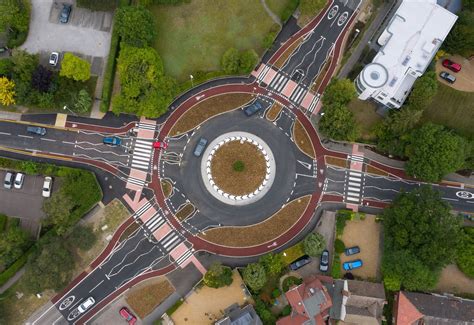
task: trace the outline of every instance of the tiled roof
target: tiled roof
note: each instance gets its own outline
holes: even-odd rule
[[[396,309],[397,311],[395,316],[397,325],[410,325],[417,320],[421,319],[424,316],[417,309],[408,299],[403,292],[399,292],[398,296]]]

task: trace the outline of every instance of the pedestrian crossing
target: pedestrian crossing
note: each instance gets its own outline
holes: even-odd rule
[[[172,231],[159,241],[159,242],[164,249],[168,252],[172,251],[172,250],[182,242],[182,239],[177,235],[175,231]]]
[[[289,80],[289,77],[281,73],[277,73],[275,77],[272,80],[269,85],[269,87],[276,91],[276,92],[281,93],[284,88]]]
[[[156,131],[156,123],[149,123],[141,121],[137,125],[139,129],[148,130]]]
[[[306,94],[307,90],[306,88],[299,86],[295,88],[295,89],[289,98],[290,100],[291,101],[298,105],[300,104],[303,99],[305,94]]]
[[[350,170],[346,172],[345,195],[345,201],[349,203],[353,203],[360,204],[361,200],[362,192],[361,193],[363,180],[364,175],[360,172]]]
[[[178,266],[182,264],[188,260],[193,254],[193,250],[191,249],[189,249],[182,255],[177,259],[174,261],[176,262]]]
[[[153,141],[138,139],[134,140],[132,148],[133,152],[131,164],[132,168],[142,169],[148,171],[150,167],[150,162],[152,161],[153,147]]]

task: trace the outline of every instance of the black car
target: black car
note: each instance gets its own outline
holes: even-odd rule
[[[71,11],[72,11],[72,5],[68,4],[64,4],[60,14],[59,21],[62,23],[67,23],[69,19]]]
[[[329,254],[328,250],[325,249],[322,253],[322,254],[320,258],[320,264],[319,268],[321,272],[326,272],[328,271],[329,261]]]
[[[354,255],[360,253],[360,247],[358,246],[352,246],[354,247],[346,248],[345,251],[345,255],[348,256]]]
[[[248,106],[244,109],[244,113],[249,117],[260,111],[263,107],[261,103],[257,101],[252,104]]]
[[[304,255],[304,256],[296,260],[289,265],[289,268],[294,271],[310,263],[311,262],[311,258],[307,255]]]

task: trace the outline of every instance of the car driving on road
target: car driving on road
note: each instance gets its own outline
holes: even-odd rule
[[[244,113],[249,117],[260,111],[263,107],[261,103],[257,101],[254,102],[254,103],[248,106],[244,109]]]
[[[89,297],[81,304],[77,308],[80,313],[84,313],[85,312],[91,307],[95,304],[95,301],[93,297]]]
[[[27,133],[43,136],[47,134],[46,128],[35,126],[28,126],[27,129]]]
[[[121,145],[122,141],[119,137],[113,136],[111,137],[104,137],[103,139],[103,143],[106,145],[114,146],[118,146]]]
[[[168,146],[169,145],[165,142],[159,141],[155,141],[153,144],[153,148],[158,149],[166,149]]]
[[[200,138],[199,142],[198,143],[195,148],[194,153],[193,151],[194,156],[199,157],[201,156],[208,142],[208,140],[204,138]]]

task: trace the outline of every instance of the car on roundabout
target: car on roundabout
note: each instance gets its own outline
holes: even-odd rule
[[[207,146],[208,140],[204,138],[200,138],[193,152],[194,156],[199,157],[201,156],[206,146]]]
[[[254,103],[246,107],[244,110],[245,115],[249,117],[255,114],[260,111],[263,107],[261,103],[257,101],[254,102]]]

